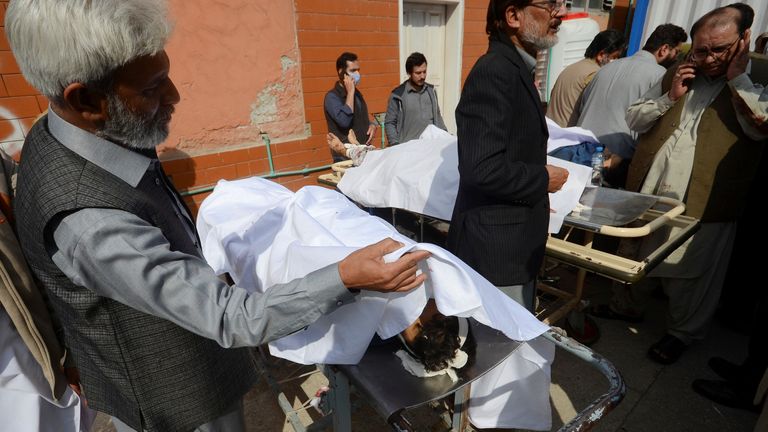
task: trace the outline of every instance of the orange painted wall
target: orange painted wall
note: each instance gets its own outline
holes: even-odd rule
[[[488,49],[488,37],[485,32],[486,20],[488,5],[488,0],[465,0],[464,25],[464,36],[462,68],[462,84],[479,57],[483,55]]]
[[[182,97],[174,116],[171,135],[162,150],[177,149],[192,156],[239,147],[261,144],[260,131],[268,132],[274,142],[304,138],[304,116],[300,83],[299,57],[292,2],[267,0],[229,0],[225,2],[193,2],[182,0],[171,0],[170,5],[175,28],[167,48],[172,62],[171,75]],[[170,151],[166,157],[174,157]]]
[[[0,6],[0,138],[0,147],[9,154],[16,155],[20,149],[26,134],[35,120],[47,107],[47,101],[44,97],[40,96],[38,91],[30,86],[22,76],[8,45],[3,25],[7,1],[1,1]]]
[[[356,53],[360,59],[362,80],[359,88],[366,100],[370,114],[386,111],[386,106],[389,94],[399,81],[398,2],[393,0],[296,0],[298,38],[302,62],[302,78],[307,118],[314,136],[323,137],[327,131],[323,109],[323,100],[326,92],[331,89],[336,80],[335,60],[344,50]],[[381,130],[377,130],[376,143],[380,142]]]

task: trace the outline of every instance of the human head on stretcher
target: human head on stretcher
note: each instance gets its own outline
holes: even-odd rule
[[[408,327],[397,336],[405,349],[398,351],[397,355],[401,360],[405,369],[415,376],[426,377],[443,374],[447,374],[456,382],[456,371],[469,366],[474,355],[476,344],[470,332],[466,318],[446,316],[439,312],[434,299],[430,299],[419,317]]]

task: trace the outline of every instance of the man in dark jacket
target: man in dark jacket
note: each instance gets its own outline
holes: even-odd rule
[[[556,33],[565,13],[564,3],[560,1],[491,0],[488,8],[486,32],[489,36],[489,50],[476,63],[466,80],[456,113],[458,137],[460,183],[447,246],[459,257],[506,293],[529,309],[533,311],[536,277],[544,255],[550,209],[547,193],[559,190],[569,176],[566,170],[546,164],[547,127],[539,96],[533,80],[536,52],[554,45],[557,41]]]
[[[427,73],[427,60],[422,53],[414,52],[406,59],[405,68],[410,78],[392,91],[389,99],[385,122],[385,130],[389,145],[393,145],[419,138],[424,129],[431,124],[443,129],[447,130],[440,111],[436,92],[433,85],[426,83]]]
[[[350,131],[354,131],[356,139],[363,144],[370,144],[375,136],[376,123],[370,119],[367,104],[362,94],[357,88],[361,80],[360,65],[357,54],[349,52],[344,52],[336,59],[336,70],[338,78],[332,89],[327,92],[324,101],[324,112],[328,131],[348,143]],[[334,162],[345,160],[343,156],[331,152]]]

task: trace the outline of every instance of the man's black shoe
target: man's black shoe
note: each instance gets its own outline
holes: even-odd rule
[[[719,376],[725,380],[734,383],[743,382],[744,374],[741,366],[720,357],[713,357],[708,360],[708,366]]]
[[[698,379],[693,381],[692,386],[697,393],[714,402],[728,407],[747,410],[758,413],[761,411],[761,406],[753,404],[754,393],[749,393],[743,389],[734,385],[727,381]]]

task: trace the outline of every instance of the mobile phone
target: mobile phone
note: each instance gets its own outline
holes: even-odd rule
[[[698,68],[696,63],[693,59],[693,52],[691,48],[687,54],[684,60],[684,64],[687,64],[695,70],[699,69]],[[683,80],[682,84],[687,87],[688,87],[692,84],[693,78],[688,78]]]

